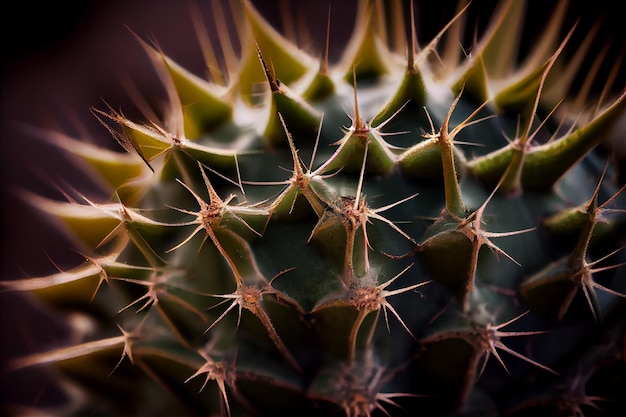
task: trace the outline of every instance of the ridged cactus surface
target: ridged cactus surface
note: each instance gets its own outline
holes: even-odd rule
[[[624,239],[626,207],[616,159],[607,146],[625,114],[625,94],[592,96],[584,86],[572,88],[580,58],[592,53],[584,43],[575,54],[563,54],[576,28],[562,28],[567,2],[561,2],[526,57],[520,57],[515,47],[523,30],[525,1],[501,1],[488,26],[471,45],[463,45],[465,16],[478,4],[460,5],[455,16],[433,40],[417,40],[412,4],[395,1],[360,1],[352,35],[340,59],[329,63],[326,51],[306,52],[271,27],[248,0],[224,8],[213,2],[214,22],[194,21],[210,72],[206,75],[188,72],[154,42],[132,32],[163,81],[166,104],[150,108],[150,92],[139,105],[146,119],[127,118],[113,103],[91,111],[121,146],[115,151],[60,132],[50,132],[50,141],[77,159],[109,190],[109,200],[96,201],[67,185],[65,201],[55,201],[24,190],[22,196],[73,236],[85,263],[49,275],[2,281],[3,291],[26,292],[64,314],[75,328],[72,345],[15,359],[4,372],[17,373],[34,366],[52,366],[73,401],[53,415],[395,416],[400,415],[457,416],[617,415],[626,392]],[[218,25],[219,40],[207,38],[206,24]],[[223,28],[225,14],[235,16],[236,28]]]

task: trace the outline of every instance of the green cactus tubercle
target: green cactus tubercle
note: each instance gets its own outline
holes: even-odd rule
[[[626,108],[625,93],[611,99],[571,94],[577,60],[564,54],[575,28],[561,35],[567,1],[557,6],[539,42],[520,66],[516,52],[525,1],[502,1],[469,52],[461,48],[461,35],[470,4],[462,8],[430,43],[417,43],[412,6],[403,12],[402,2],[361,1],[357,10],[354,32],[337,63],[308,53],[271,27],[249,1],[233,2],[237,37],[218,40],[223,58],[208,62],[211,73],[205,78],[185,70],[158,47],[136,36],[163,81],[168,99],[159,119],[132,120],[110,106],[92,112],[124,149],[115,151],[56,132],[50,141],[85,163],[110,192],[110,200],[95,201],[80,192],[61,202],[24,191],[25,199],[57,221],[72,235],[84,254],[84,264],[46,276],[3,281],[4,290],[26,292],[65,314],[86,317],[91,326],[75,330],[75,344],[18,358],[9,364],[8,373],[43,364],[58,369],[61,385],[81,388],[59,415],[142,415],[317,416],[432,415],[526,416],[543,410],[551,415],[581,415],[616,400],[617,387],[626,387],[624,344],[624,200],[614,156],[604,148]],[[195,21],[207,57],[215,55],[199,21]]]

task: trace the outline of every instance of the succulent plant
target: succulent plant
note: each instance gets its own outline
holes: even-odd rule
[[[572,55],[563,54],[576,28],[561,30],[567,2],[559,3],[539,40],[522,61],[517,49],[526,2],[501,1],[479,39],[463,48],[465,18],[472,4],[461,5],[453,19],[428,43],[417,42],[412,3],[360,1],[353,34],[340,60],[329,62],[327,53],[309,54],[272,28],[248,0],[232,3],[237,35],[229,33],[220,3],[213,3],[219,42],[209,40],[202,20],[194,20],[210,71],[206,77],[186,71],[154,43],[136,35],[163,82],[168,100],[161,108],[140,103],[145,120],[131,119],[111,105],[91,111],[123,149],[104,148],[58,131],[47,133],[51,142],[77,159],[109,192],[110,200],[95,201],[84,192],[63,186],[67,201],[56,201],[25,190],[21,195],[73,236],[85,263],[44,276],[2,281],[3,291],[26,292],[65,315],[73,331],[71,345],[14,359],[4,372],[17,373],[36,366],[51,366],[72,400],[54,415],[233,415],[270,416],[471,415],[480,416],[571,415],[618,410],[626,388],[624,238],[626,208],[618,164],[607,145],[625,113],[625,94],[592,96],[587,86],[572,88],[582,57],[591,53],[586,42]]]

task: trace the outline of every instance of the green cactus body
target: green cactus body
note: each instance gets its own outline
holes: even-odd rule
[[[64,203],[25,193],[27,200],[59,221],[74,236],[85,254],[85,264],[49,276],[2,282],[7,291],[26,291],[57,309],[87,316],[94,325],[74,345],[15,359],[8,373],[39,365],[58,367],[63,382],[79,387],[84,394],[59,413],[82,416],[96,404],[98,415],[281,415],[298,416],[443,415],[522,416],[553,409],[567,416],[602,406],[626,385],[624,349],[623,256],[624,206],[613,160],[597,150],[626,110],[625,94],[583,113],[553,97],[556,91],[567,91],[572,80],[559,74],[570,34],[558,39],[564,8],[557,9],[527,67],[512,67],[524,1],[503,1],[488,28],[467,57],[458,63],[459,49],[442,50],[440,39],[458,33],[467,9],[463,8],[432,42],[418,49],[412,16],[386,20],[382,2],[360,2],[354,34],[340,62],[333,64],[304,53],[270,27],[248,1],[242,2],[241,59],[225,54],[230,73],[213,75],[210,81],[186,71],[155,47],[139,39],[163,80],[169,99],[163,120],[133,121],[111,108],[92,112],[128,152],[112,152],[57,134],[53,142],[89,165],[115,197],[108,201],[94,202],[81,195]],[[386,35],[394,24],[410,35],[401,48],[389,48]],[[402,6],[391,1],[388,18]]]

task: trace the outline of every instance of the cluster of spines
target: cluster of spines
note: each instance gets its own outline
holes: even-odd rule
[[[514,260],[489,239],[526,232],[518,231],[496,233],[483,230],[482,215],[494,192],[520,194],[526,189],[548,189],[599,142],[602,132],[623,113],[624,95],[581,128],[541,145],[533,145],[534,116],[551,68],[565,45],[565,40],[554,54],[544,57],[537,70],[509,80],[508,86],[494,93],[488,84],[503,74],[488,65],[498,43],[491,40],[515,35],[508,25],[522,2],[507,2],[471,58],[461,65],[462,73],[439,73],[426,65],[428,56],[437,53],[438,42],[450,25],[463,16],[464,8],[434,41],[416,53],[415,28],[411,26],[404,79],[389,102],[366,123],[359,111],[356,79],[384,76],[389,59],[378,38],[382,21],[372,9],[382,4],[363,2],[345,64],[337,66],[342,77],[333,76],[326,61],[320,61],[320,71],[301,95],[309,100],[320,100],[350,81],[354,83],[354,113],[351,125],[336,143],[337,149],[312,171],[323,120],[322,114],[287,86],[304,76],[311,58],[284,46],[289,44],[270,28],[249,3],[243,3],[254,41],[244,45],[238,78],[230,76],[225,88],[208,83],[184,70],[157,49],[142,43],[162,74],[170,98],[171,114],[167,129],[154,122],[148,125],[137,124],[110,108],[108,112],[93,110],[107,127],[107,119],[120,124],[122,132],[109,128],[116,139],[136,156],[110,155],[57,133],[53,142],[87,160],[115,190],[118,203],[97,204],[81,196],[85,202],[57,203],[29,195],[31,202],[66,222],[91,250],[108,249],[105,256],[87,256],[84,266],[44,278],[12,282],[10,289],[44,291],[57,285],[90,286],[85,301],[91,301],[103,282],[121,281],[144,287],[146,292],[120,308],[120,313],[136,305],[138,311],[162,308],[166,301],[201,320],[199,325],[209,331],[233,309],[247,310],[259,319],[276,348],[294,371],[301,372],[301,366],[278,333],[263,303],[266,298],[286,304],[302,316],[335,306],[348,305],[358,312],[348,338],[348,366],[340,374],[338,390],[345,395],[329,398],[345,409],[347,416],[368,414],[383,403],[394,404],[391,394],[379,394],[382,369],[370,352],[374,324],[364,324],[367,315],[391,312],[413,338],[412,332],[386,298],[421,287],[425,281],[394,290],[387,289],[409,266],[391,279],[382,279],[368,261],[372,248],[365,228],[373,219],[383,221],[408,241],[434,278],[457,295],[458,310],[450,308],[436,320],[444,320],[447,314],[458,315],[459,328],[434,331],[420,340],[424,346],[450,338],[462,338],[474,349],[462,390],[460,403],[464,403],[490,354],[504,364],[496,348],[502,349],[552,373],[549,368],[512,351],[501,342],[501,337],[534,334],[538,332],[507,332],[499,330],[522,316],[497,324],[492,317],[472,308],[478,255],[483,245]],[[319,236],[331,230],[345,237],[345,243],[328,248],[340,260],[340,290],[320,300],[309,313],[265,278],[259,269],[249,239],[262,236],[272,217],[289,217],[299,196],[304,197],[319,220],[308,239],[325,244]],[[240,177],[239,160],[254,144],[254,134],[237,133],[237,142],[226,147],[209,145],[202,135],[206,129],[233,129],[231,117],[242,106],[229,98],[237,88],[244,101],[255,101],[248,87],[259,80],[259,72],[270,89],[269,115],[260,132],[268,147],[288,147],[294,165],[284,191],[271,202],[231,204],[234,195],[223,200],[207,176],[208,171],[224,181],[223,169],[236,174],[237,180],[231,182],[245,199],[245,184],[254,184]],[[379,213],[415,197],[411,195],[379,209],[369,208],[361,189],[367,174],[387,175],[397,168],[408,177],[432,176],[432,166],[438,167],[445,192],[445,207],[421,243]],[[216,248],[235,282],[234,293],[197,295],[223,299],[229,306],[211,324],[198,306],[177,294],[201,291],[185,282],[186,271],[169,268],[162,257],[195,243],[200,233],[199,252],[207,240]],[[593,288],[624,296],[592,281],[595,263],[587,260],[588,245],[596,225],[600,221],[606,205],[598,205],[596,192],[584,210],[588,220],[581,222],[580,242],[558,271],[551,265],[521,285],[525,302],[532,304],[536,293],[542,293],[544,281],[554,283],[553,273],[575,283],[570,293],[582,287],[596,317]],[[410,148],[398,148],[385,142],[383,128],[410,102],[422,107],[433,92],[426,90],[436,78],[459,95],[441,122],[441,128]],[[455,137],[488,102],[503,110],[521,110],[522,133],[503,148],[467,162],[454,143]],[[196,218],[180,222],[153,219],[132,206],[139,203],[155,185],[154,177],[173,176],[199,207],[198,211],[171,206],[172,210]],[[123,345],[123,356],[134,362],[134,353],[145,336],[142,327],[147,314],[132,332],[120,328],[123,335],[23,360],[20,365],[53,361]],[[214,361],[207,350],[201,349],[193,378],[203,374],[216,381],[227,405],[226,385],[236,393],[234,364]],[[469,174],[493,189],[491,196],[471,214],[463,201],[459,179]],[[450,130],[450,120],[459,96],[470,94],[484,103],[463,122]],[[359,178],[353,196],[337,194],[324,178],[339,172],[356,172]],[[189,227],[194,228],[181,242],[157,254],[149,236]],[[133,266],[116,258],[129,243],[149,264]],[[294,138],[300,143],[315,142],[311,166],[304,170]],[[451,269],[441,261],[450,252],[467,254],[467,261]],[[180,322],[169,322],[184,344],[198,344]],[[562,319],[571,297],[561,303],[556,319]],[[546,221],[548,228],[560,228],[557,215]],[[557,28],[564,10],[558,8],[552,23]],[[556,167],[538,179],[532,172],[546,173],[545,166]],[[199,174],[205,190],[194,189]],[[529,108],[519,109],[517,103],[533,103]],[[354,374],[357,359],[364,368]],[[231,50],[223,39],[222,50]],[[169,313],[161,311],[166,322]]]

